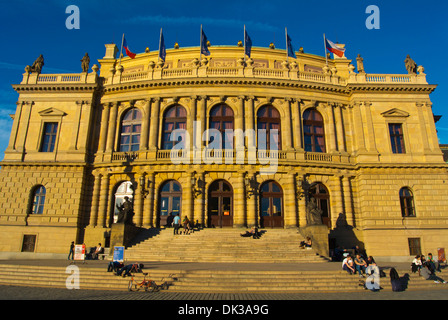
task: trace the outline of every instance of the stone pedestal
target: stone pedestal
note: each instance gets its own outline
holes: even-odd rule
[[[299,228],[299,232],[305,237],[310,237],[312,241],[312,247],[318,254],[322,256],[329,257],[329,243],[328,239],[329,231],[328,227],[325,225],[312,225],[308,226]]]
[[[115,246],[123,246],[125,247],[129,245],[132,240],[136,235],[142,231],[142,228],[137,227],[133,225],[125,224],[121,223],[117,223],[112,225],[111,231],[110,242],[110,249],[111,247],[110,253],[113,254]]]

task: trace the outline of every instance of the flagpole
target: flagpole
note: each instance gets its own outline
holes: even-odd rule
[[[285,31],[286,47],[286,59],[287,57],[286,61],[288,62],[288,49],[289,51],[288,44],[287,33],[287,29],[285,26]]]
[[[326,43],[326,37],[324,32],[324,44],[325,52],[326,64],[328,67],[328,57]]]
[[[246,62],[246,29],[244,24],[244,37],[243,35],[244,41],[244,62]]]
[[[200,57],[199,61],[203,60],[202,59],[202,33],[203,35],[202,28],[202,24],[201,24],[200,39]]]
[[[119,64],[121,67],[121,61],[122,53],[124,42],[124,40],[125,34],[123,33],[121,48],[120,53],[119,60]]]
[[[160,60],[160,55],[161,45],[162,31],[162,27],[160,31],[159,46],[159,51],[158,60]]]

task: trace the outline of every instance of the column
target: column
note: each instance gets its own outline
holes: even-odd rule
[[[336,134],[334,122],[333,107],[332,103],[328,103],[327,106],[327,112],[329,119],[328,127],[329,145],[329,152],[331,153],[335,153],[336,151],[336,144],[337,146],[336,138]]]
[[[145,186],[140,184],[140,179],[141,177],[145,178],[145,174],[143,173],[144,174],[139,174],[135,175],[135,180],[138,184],[138,186],[135,191],[134,194],[134,200],[133,198],[134,206],[134,214],[133,221],[137,227],[141,227],[143,223],[143,187]]]
[[[110,108],[109,104],[104,104],[102,105],[103,111],[102,109],[101,127],[100,134],[99,147],[99,151],[104,153],[106,151],[106,147],[108,130],[109,116],[110,112]]]
[[[107,214],[109,191],[109,173],[108,175],[107,173],[102,175],[101,180],[101,185],[99,201],[98,217],[96,225],[100,227],[105,227],[106,223]]]
[[[352,201],[351,183],[350,178],[350,177],[346,175],[342,177],[343,191],[344,204],[345,210],[346,220],[349,226],[354,226],[354,219]]]
[[[306,176],[302,174],[298,176],[298,184],[299,182],[301,196],[299,197],[298,198],[298,206],[299,226],[304,228],[307,224],[306,207],[306,192],[309,191],[304,189],[304,184],[306,181]]]
[[[205,226],[206,222],[205,215],[205,196],[206,198],[205,191],[205,176],[204,172],[198,172],[197,174],[198,182],[198,186],[197,186],[199,193],[197,193],[194,199],[194,221],[198,220],[201,225]]]
[[[186,182],[182,184],[182,216],[187,216],[190,221],[194,222],[193,206],[194,196],[193,198],[193,193],[194,189],[191,183],[191,179],[193,178],[194,174],[193,172],[187,172],[185,175]]]
[[[284,205],[285,215],[284,220],[285,218],[285,227],[290,228],[297,227],[297,208],[296,204],[295,173],[288,173],[286,179],[287,179],[287,183],[285,187],[285,201]]]
[[[158,142],[159,122],[159,118],[160,106],[161,98],[157,97],[158,98],[154,98],[152,108],[151,117],[150,122],[151,120],[149,131],[149,149],[152,150],[156,150],[158,149],[158,145],[157,140]]]
[[[248,140],[247,147],[249,149],[255,149],[256,145],[255,138],[256,137],[254,123],[255,123],[254,118],[254,103],[255,97],[251,96],[253,97],[248,97],[245,104],[245,126],[247,133],[247,142]]]
[[[94,185],[92,199],[92,203],[90,217],[89,226],[94,227],[97,225],[98,214],[99,206],[100,190],[101,186],[100,185],[102,177],[101,174],[94,173]]]
[[[16,150],[21,153],[24,154],[28,130],[29,128],[29,123],[31,115],[32,106],[35,102],[24,102],[22,103],[22,107],[23,121],[21,118],[19,128],[17,134],[17,141]]]
[[[297,99],[292,99],[292,103],[291,110],[292,108],[293,127],[292,131],[294,147],[296,151],[303,151],[302,140],[303,142],[302,133],[303,135],[302,128],[302,124],[300,108],[300,101]]]
[[[365,141],[365,137],[363,127],[364,129],[364,125],[361,113],[360,107],[360,103],[354,103],[352,107],[351,106],[353,117],[353,122],[354,132],[357,148],[357,153],[367,152]]]
[[[187,130],[188,132],[190,145],[188,149],[189,153],[192,149],[194,153],[194,151],[196,147],[195,134],[196,136],[194,124],[196,120],[196,104],[197,96],[191,96],[190,99],[190,115],[188,118]]]
[[[16,143],[18,132],[19,124],[21,117],[22,113],[22,109],[25,102],[18,102],[16,103],[17,107],[16,112],[14,116],[14,119],[11,131],[11,133],[8,148],[7,147],[6,151],[16,150]]]
[[[331,206],[331,227],[334,228],[336,227],[336,222],[340,214],[343,213],[343,207],[344,207],[343,203],[344,201],[341,186],[341,177],[337,175],[331,178],[331,179],[333,186],[333,192],[332,192],[330,200],[332,205]]]
[[[154,195],[155,187],[154,189],[155,179],[155,174],[154,172],[150,172],[146,181],[146,189],[149,191],[146,196],[144,200],[143,213],[143,227],[147,228],[150,227],[154,226],[154,219],[153,221],[154,213]]]
[[[149,99],[145,101],[143,117],[142,121],[141,136],[140,150],[144,151],[149,149],[148,148],[149,130],[149,124],[151,116],[150,108],[151,104],[151,99]]]
[[[257,201],[257,197],[256,193],[250,196],[247,200],[247,215],[246,217],[247,221],[247,225],[248,227],[253,226],[259,226],[258,222]],[[256,179],[256,174],[252,172],[253,173],[248,173],[248,178],[255,181]]]
[[[107,142],[106,152],[110,153],[114,151],[115,138],[115,134],[117,122],[117,118],[118,106],[119,102],[116,102],[112,104],[109,121],[108,133]]]
[[[428,120],[429,128],[428,137],[430,138],[432,147],[430,148],[433,150],[440,150],[439,142],[437,134],[437,132],[434,119],[434,115],[432,109],[432,104],[430,103],[426,103],[426,109]]]
[[[240,150],[244,150],[244,116],[245,100],[245,96],[241,96],[237,98],[239,99],[237,114],[235,118],[235,132],[237,132],[235,137],[235,148],[237,151]],[[239,130],[240,131],[241,130],[242,131],[238,133]]]
[[[72,132],[71,142],[70,143],[69,150],[73,150],[71,151],[77,150],[78,134],[79,136],[81,118],[82,112],[83,101],[76,101],[77,108],[76,109],[75,118],[73,123]]]
[[[234,227],[245,227],[245,217],[246,207],[245,202],[246,198],[246,194],[244,181],[245,177],[245,172],[237,172],[237,179],[234,185],[234,200],[235,198],[234,205]]]
[[[363,109],[365,113],[366,121],[367,133],[368,151],[371,152],[378,152],[376,146],[376,142],[374,128],[372,120],[371,109],[372,103],[368,102],[364,102],[364,107]]]
[[[282,141],[284,141],[284,146],[286,150],[290,150],[293,149],[292,142],[292,136],[291,132],[292,132],[291,118],[290,103],[291,99],[289,98],[285,98],[285,117],[282,121]]]
[[[337,139],[339,152],[344,153],[346,152],[345,142],[344,131],[344,127],[342,110],[343,108],[341,104],[337,104],[339,105],[335,105],[334,109],[336,126]]]

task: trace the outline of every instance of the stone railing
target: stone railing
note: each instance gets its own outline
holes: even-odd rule
[[[21,84],[51,84],[49,85],[58,84],[97,84],[98,76],[96,72],[88,73],[66,74],[45,74],[31,73],[27,72],[23,75],[23,79]]]
[[[361,73],[357,74],[352,72],[348,81],[349,84],[427,84],[426,75],[422,70],[419,74],[369,74]]]

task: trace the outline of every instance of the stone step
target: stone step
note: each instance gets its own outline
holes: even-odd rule
[[[247,271],[225,270],[144,270],[149,272],[148,278],[153,280],[160,284],[163,278],[167,279],[170,274],[174,274],[175,280],[167,290],[177,292],[231,292],[235,293],[242,292],[300,292],[323,291],[343,292],[365,290],[358,285],[360,279],[357,275],[351,276],[343,271]],[[9,265],[0,265],[0,285],[7,285],[49,287],[65,288],[67,279],[70,274],[66,273],[66,267],[61,267]],[[115,290],[127,290],[127,285],[130,279],[116,276],[111,273],[106,272],[106,268],[80,266],[80,285],[82,289]],[[443,288],[445,285],[435,284],[431,281],[427,281],[415,274],[410,274],[410,279],[407,290],[424,289],[432,289]],[[391,290],[389,278],[380,278],[380,285],[386,291]],[[143,274],[136,274],[136,280],[140,282],[143,278]],[[400,275],[410,272],[407,270],[398,270]]]

